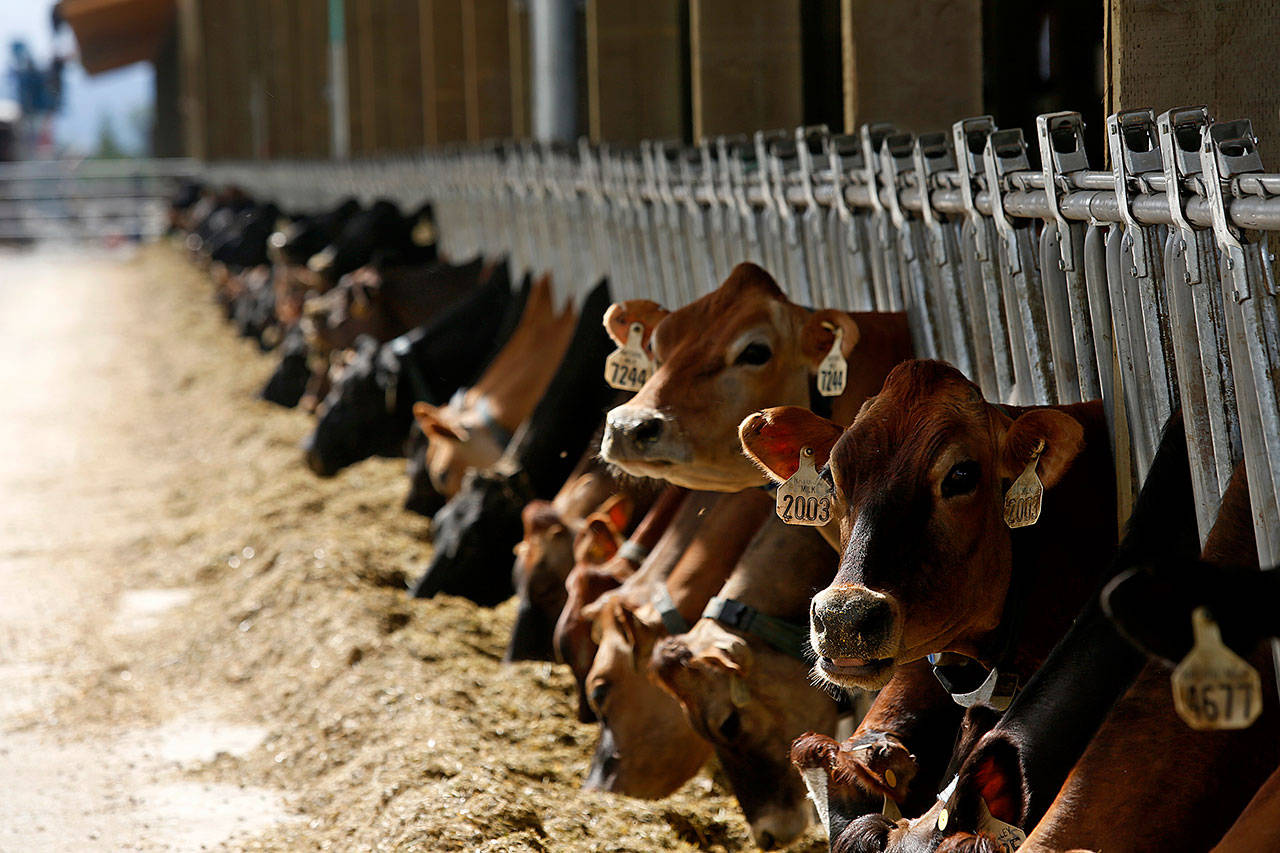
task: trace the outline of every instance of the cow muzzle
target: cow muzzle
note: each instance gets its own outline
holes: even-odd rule
[[[882,687],[892,674],[900,638],[900,622],[897,603],[889,596],[860,586],[840,585],[829,587],[817,594],[811,603],[810,620],[810,643],[818,658],[816,670],[822,677],[838,685],[874,689]]]
[[[690,462],[690,454],[687,446],[681,439],[674,420],[657,410],[633,406],[619,406],[608,413],[601,449],[603,459],[626,469],[629,463],[642,463],[648,465],[676,464]],[[634,473],[651,474],[647,471]]]

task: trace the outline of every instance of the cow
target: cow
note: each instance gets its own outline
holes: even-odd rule
[[[1143,657],[1125,642],[1103,614],[1098,594],[1090,594],[1074,623],[1002,717],[993,727],[971,726],[953,761],[960,768],[945,803],[940,799],[918,819],[900,823],[875,815],[858,819],[841,833],[832,834],[833,848],[887,851],[928,850],[944,842],[958,846],[985,825],[976,798],[981,795],[990,815],[1009,825],[1030,828],[1040,820],[1112,706],[1134,681],[1143,665]],[[1131,565],[1161,565],[1195,556],[1200,551],[1185,433],[1177,413],[1166,426],[1157,453],[1111,567],[1099,579],[1104,585],[1118,572]],[[945,828],[937,828],[941,810],[949,812]]]
[[[439,407],[422,400],[414,405],[415,419],[428,440],[427,467],[436,489],[447,498],[457,494],[463,474],[470,468],[487,468],[496,462],[516,429],[529,416],[549,383],[562,358],[576,324],[576,314],[568,304],[557,313],[548,276],[535,280],[519,326],[473,386],[457,393],[449,403]]]
[[[281,355],[279,364],[259,393],[261,399],[289,409],[297,406],[306,388],[311,373],[308,363],[308,350],[305,337],[300,327],[295,325],[285,331],[279,348]]]
[[[591,607],[595,610],[593,634],[600,639],[585,685],[588,700],[599,721],[599,740],[583,787],[587,790],[604,790],[645,798],[666,797],[693,776],[710,755],[710,745],[694,731],[678,703],[649,676],[654,645],[672,630],[682,630],[699,617],[711,597],[720,589],[766,517],[772,513],[772,499],[759,489],[721,495],[705,514],[680,558],[665,576],[649,573],[644,584],[638,574],[615,593],[604,596]]]
[[[574,563],[578,536],[594,513],[601,513],[608,519],[603,526],[612,531],[625,529],[637,508],[636,501],[628,491],[619,491],[619,484],[590,451],[581,460],[577,471],[565,483],[552,501],[534,500],[522,509],[523,538],[514,549],[515,559],[512,570],[512,580],[519,603],[504,661],[553,659],[552,633],[567,596],[564,582]],[[589,559],[599,554],[583,554]]]
[[[812,810],[801,778],[791,770],[787,759],[790,742],[808,729],[835,733],[838,705],[829,693],[814,688],[809,681],[807,606],[814,592],[828,584],[835,571],[836,556],[818,532],[785,524],[775,516],[764,523],[721,590],[711,615],[705,615],[688,632],[661,640],[654,649],[651,668],[662,686],[678,700],[695,731],[710,742],[750,825],[757,846],[766,850],[789,843],[807,827]]]
[[[495,604],[511,596],[510,554],[522,535],[520,512],[531,499],[552,497],[577,463],[617,395],[603,380],[603,364],[610,348],[599,321],[609,303],[608,282],[601,281],[585,296],[572,339],[545,394],[507,447],[501,460],[489,470],[469,472],[460,491],[433,518],[434,553],[430,564],[412,588],[415,597],[429,597],[441,592],[466,596],[482,604]]]
[[[850,313],[834,310],[808,310],[789,301],[769,273],[753,263],[738,264],[717,290],[671,313],[650,302],[638,301],[612,306],[605,323],[616,343],[625,344],[630,326],[639,323],[658,367],[631,400],[609,412],[601,451],[604,458],[631,474],[662,479],[690,488],[731,492],[766,484],[767,478],[740,451],[735,435],[739,422],[750,413],[765,407],[813,404],[842,424],[851,421],[863,399],[877,391],[891,366],[911,356],[911,343],[904,313]],[[820,366],[838,337],[847,366],[847,383],[841,395],[828,399],[816,393],[814,382]]]
[[[429,518],[443,507],[447,499],[434,488],[427,466],[427,437],[414,425],[405,444],[406,466],[406,476],[409,482],[409,488],[401,505],[406,510]]]
[[[691,500],[688,490],[670,484],[663,491],[630,537],[610,555],[590,553],[590,549],[605,550],[617,531],[588,524],[579,535],[587,542],[575,543],[575,564],[564,582],[566,598],[555,624],[553,642],[557,659],[569,666],[577,685],[579,721],[586,723],[597,721],[585,693],[585,683],[597,648],[591,634],[592,620],[586,609],[606,593],[619,587],[644,565],[656,572],[666,573],[683,552],[705,506],[705,495]],[[599,564],[586,558],[601,556]],[[601,517],[600,522],[607,525],[608,520]]]
[[[319,476],[331,476],[346,467],[374,455],[400,456],[412,422],[412,404],[418,400],[443,401],[475,378],[494,353],[510,305],[518,300],[512,294],[505,265],[500,265],[467,296],[420,327],[385,344],[367,338],[356,348],[356,353],[325,400],[323,411],[303,448],[308,467]]]
[[[768,471],[778,480],[790,475],[803,447],[812,447],[816,466],[829,468],[843,547],[835,581],[812,599],[810,622],[815,676],[837,687],[873,690],[887,687],[901,667],[947,652],[934,669],[958,694],[1027,682],[1084,602],[1116,546],[1115,481],[1104,414],[1098,401],[1066,406],[1016,408],[989,404],[975,385],[953,367],[941,362],[915,359],[896,366],[846,430],[801,408],[774,409],[751,416],[739,428],[743,447],[760,465],[787,463],[788,468]],[[925,707],[912,707],[925,688],[918,683],[904,693],[905,683],[881,692],[853,739],[874,736],[900,751],[939,763],[912,742],[930,736],[914,720],[930,717]],[[792,753],[802,772],[821,771],[831,781],[876,779],[866,768],[832,767],[830,760],[862,761],[833,742],[805,737]],[[1043,485],[1043,511],[1035,525],[1009,529],[1001,507],[1008,485],[1031,468]],[[931,774],[916,774],[913,785],[893,784],[839,793],[850,801],[874,804],[882,796],[917,805],[939,779]]]
[[[423,205],[417,212],[405,217],[393,201],[379,199],[345,221],[338,235],[331,243],[308,259],[307,265],[330,285],[334,285],[345,275],[365,265],[377,262],[381,265],[420,265],[437,261],[433,212],[430,204]]]

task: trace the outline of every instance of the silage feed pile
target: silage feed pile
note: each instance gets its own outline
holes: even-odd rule
[[[235,337],[220,318],[203,275],[172,247],[156,245],[131,262],[136,283],[119,296],[136,328],[123,357],[139,362],[110,392],[122,402],[122,414],[102,428],[120,432],[111,445],[118,461],[86,474],[117,490],[117,518],[131,518],[136,530],[87,555],[118,595],[132,589],[180,589],[192,597],[142,630],[111,632],[87,641],[62,698],[29,725],[104,731],[159,725],[196,713],[265,729],[266,738],[246,753],[199,762],[185,771],[194,779],[276,789],[296,817],[229,845],[247,850],[744,850],[753,845],[735,802],[713,771],[704,771],[670,799],[653,802],[580,792],[596,729],[575,721],[571,678],[565,668],[544,663],[500,664],[514,609],[511,602],[491,611],[459,599],[411,600],[402,589],[430,557],[429,522],[399,508],[406,486],[402,460],[369,460],[331,480],[316,479],[303,465],[298,447],[311,419],[254,399],[277,360]],[[796,850],[824,848],[813,830]]]

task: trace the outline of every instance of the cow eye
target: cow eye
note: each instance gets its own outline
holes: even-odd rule
[[[739,711],[733,710],[719,726],[719,736],[726,740],[730,741],[736,738],[741,733],[741,721]]]
[[[762,365],[768,362],[772,355],[772,350],[767,344],[761,343],[751,343],[740,352],[735,360],[735,365]]]
[[[610,685],[606,682],[598,682],[591,690],[589,696],[589,704],[595,709],[597,713],[600,713],[607,698]]]
[[[971,461],[964,461],[953,466],[947,474],[941,485],[941,493],[944,498],[948,498],[971,493],[978,485],[980,470],[978,463]]]

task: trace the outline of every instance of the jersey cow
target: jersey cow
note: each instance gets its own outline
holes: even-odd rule
[[[883,689],[853,740],[882,739],[894,750],[939,763],[913,741],[933,737],[919,723],[939,699],[930,700],[917,668],[903,676],[915,686],[890,683],[902,669],[932,655],[951,654],[935,668],[956,693],[1007,691],[1011,681],[1024,684],[1067,628],[1115,549],[1114,473],[1101,403],[1023,409],[992,405],[957,369],[939,361],[915,360],[896,366],[847,430],[802,409],[774,409],[747,418],[739,430],[745,450],[780,480],[792,474],[803,447],[813,449],[817,466],[829,464],[842,542],[840,563],[833,582],[812,599],[809,637],[819,678],[840,688]],[[938,781],[923,773],[909,788],[896,770],[892,781],[859,764],[866,755],[818,738],[804,738],[792,755],[803,771],[822,771],[830,782],[857,781],[847,799],[877,806],[882,797],[915,802]],[[1010,530],[1002,505],[1011,484],[1028,469],[1036,471],[1044,492],[1038,522]],[[966,687],[976,668],[983,677]],[[840,768],[833,761],[858,765]]]
[[[741,454],[735,435],[741,419],[764,406],[817,404],[825,410],[827,399],[815,394],[814,379],[823,360],[837,343],[848,364],[846,388],[831,403],[831,413],[839,423],[849,423],[862,400],[879,388],[890,367],[911,355],[905,314],[863,313],[806,309],[789,301],[771,276],[754,263],[739,264],[717,290],[671,313],[643,299],[614,305],[604,319],[613,340],[624,345],[632,325],[639,323],[658,368],[631,400],[609,412],[601,448],[603,457],[633,475],[664,479],[688,488],[729,492],[763,485],[767,478]]]

